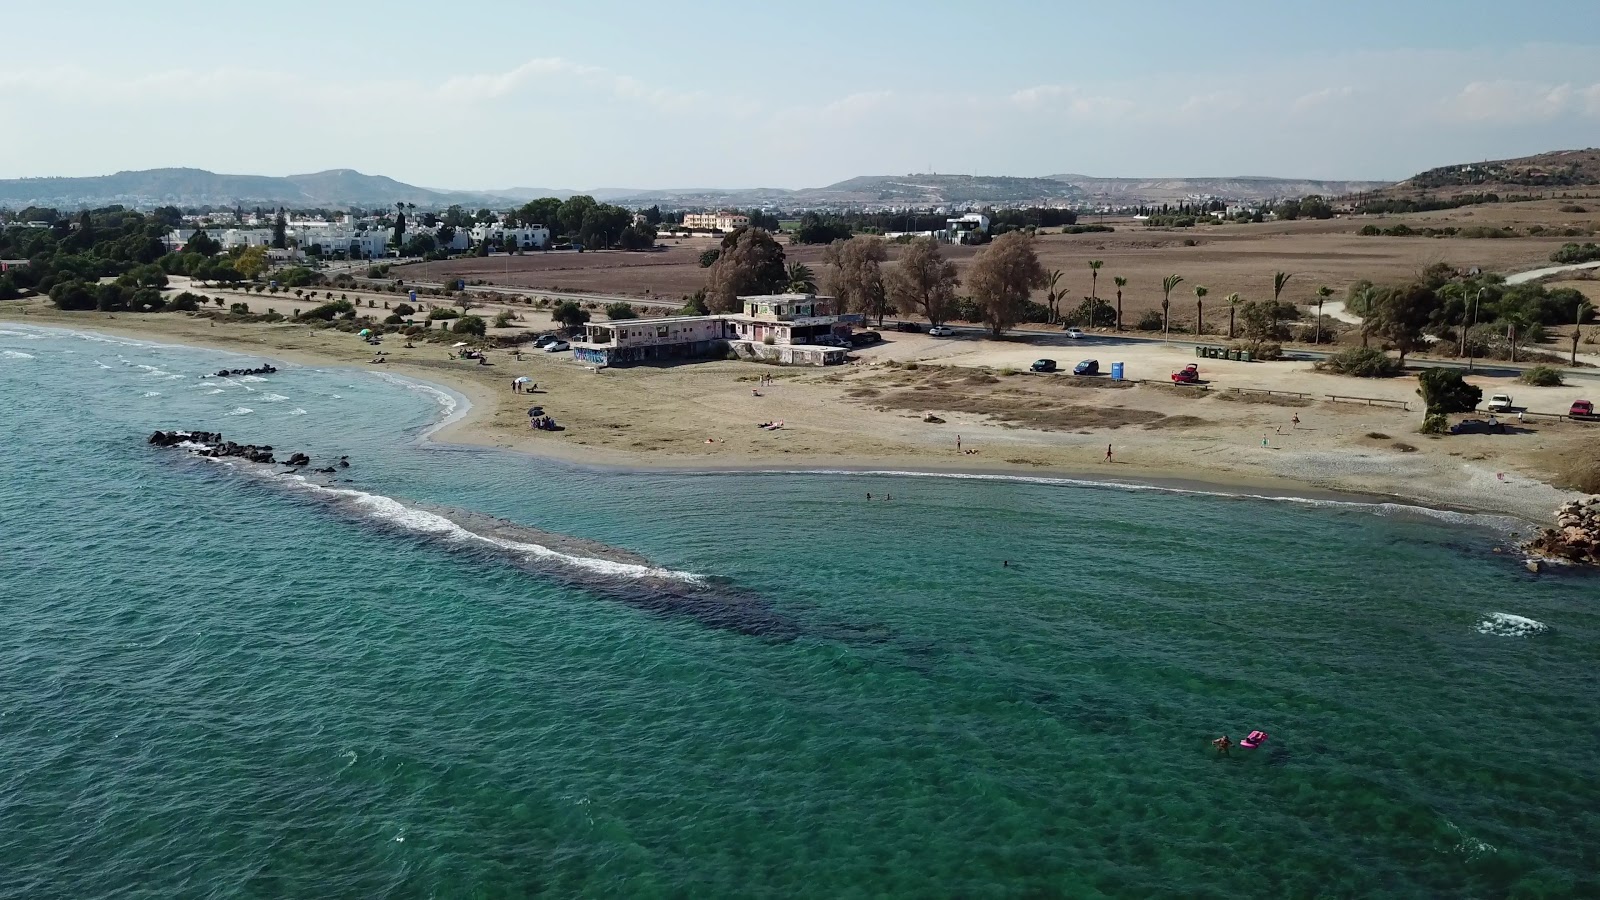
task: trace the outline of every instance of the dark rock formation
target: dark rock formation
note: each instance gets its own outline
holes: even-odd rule
[[[1543,555],[1582,564],[1600,566],[1600,496],[1592,496],[1585,499],[1570,501],[1561,505],[1555,512],[1556,528],[1543,530],[1529,545],[1530,550]]]
[[[158,447],[180,447],[200,456],[240,458],[253,463],[266,464],[276,464],[272,445],[240,444],[226,439],[219,433],[199,431],[155,431],[147,442]],[[282,464],[294,467],[310,466],[311,461],[308,455],[298,452],[290,455]],[[348,467],[347,457],[341,457],[339,463],[340,467]],[[337,470],[330,466],[316,471],[331,473]]]
[[[261,366],[253,368],[244,368],[219,370],[215,373],[215,377],[223,377],[253,375],[257,376],[277,373],[276,367],[270,364],[265,364]]]

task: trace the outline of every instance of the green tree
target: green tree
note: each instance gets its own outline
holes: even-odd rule
[[[560,301],[552,308],[551,315],[552,319],[568,328],[576,328],[589,321],[591,317],[589,312],[581,307],[577,301]]]
[[[399,212],[396,217],[390,242],[391,245],[398,249],[403,248],[405,240],[406,221],[404,212]]]
[[[1047,290],[1046,297],[1046,304],[1048,311],[1048,323],[1055,324],[1059,318],[1058,305],[1062,295],[1059,285],[1064,273],[1057,268],[1046,273],[1045,286]]]
[[[1046,275],[1033,248],[1032,239],[1026,232],[1014,231],[1002,235],[981,249],[974,259],[969,281],[974,297],[981,309],[983,320],[995,338],[1022,319],[1033,288],[1044,286]]]
[[[96,297],[82,281],[71,280],[58,283],[50,289],[49,295],[54,305],[60,310],[91,310],[96,308]]]
[[[589,211],[598,205],[593,197],[586,195],[574,195],[560,205],[557,210],[557,222],[569,239],[579,239],[582,233],[585,217]]]
[[[1116,319],[1115,330],[1119,332],[1122,330],[1122,293],[1127,284],[1127,278],[1120,276],[1114,276],[1113,280],[1117,290]]]
[[[739,296],[769,294],[781,291],[788,279],[784,250],[770,234],[761,228],[739,228],[722,238],[720,256],[710,268],[707,295],[708,304],[713,312],[733,312],[739,310]]]
[[[1235,324],[1236,320],[1237,309],[1242,299],[1241,295],[1236,292],[1231,294],[1225,299],[1229,306],[1229,314],[1228,339],[1231,341],[1235,338],[1236,332]]]
[[[701,268],[710,268],[717,260],[720,256],[721,252],[721,248],[712,248],[702,252],[699,257],[699,264]]]
[[[1320,344],[1320,337],[1322,332],[1323,314],[1323,305],[1327,298],[1333,294],[1333,290],[1326,285],[1322,285],[1316,290],[1317,302],[1317,313],[1315,326],[1313,330],[1314,336],[1313,344]]]
[[[887,302],[887,293],[881,266],[887,259],[887,251],[883,238],[867,235],[861,235],[835,241],[824,251],[823,262],[831,267],[827,276],[829,292],[837,298],[843,311],[858,312],[868,315],[876,314],[881,324]]]
[[[942,324],[954,313],[955,291],[959,283],[956,264],[943,258],[938,243],[931,238],[917,238],[910,243],[887,276],[886,285],[888,296],[902,314],[921,313],[933,324]]]
[[[823,216],[814,212],[808,212],[802,216],[794,235],[794,242],[798,244],[831,244],[837,241],[848,240],[852,234],[850,227],[841,219]]]
[[[1162,311],[1163,330],[1164,338],[1170,338],[1170,292],[1183,282],[1183,277],[1176,274],[1171,274],[1163,279],[1162,286],[1163,290]]]
[[[1278,271],[1273,274],[1273,307],[1272,311],[1273,329],[1275,333],[1279,314],[1280,294],[1294,274]]]
[[[458,318],[451,324],[451,330],[454,334],[482,336],[486,335],[487,327],[485,320],[475,315],[467,315]]]
[[[280,207],[274,220],[272,242],[272,248],[277,249],[287,249],[287,220],[284,210]]]
[[[607,317],[613,321],[638,318],[638,314],[632,305],[625,302],[615,302],[608,305],[605,310]]]
[[[1451,413],[1468,412],[1476,408],[1482,398],[1482,389],[1465,381],[1461,371],[1430,366],[1419,373],[1419,388],[1417,392],[1425,401],[1427,415],[1446,415]]]
[[[1375,311],[1375,330],[1399,352],[1400,361],[1403,366],[1407,354],[1425,345],[1425,337],[1436,302],[1433,290],[1421,282],[1413,282],[1402,286],[1383,290]]]
[[[233,261],[233,267],[244,277],[252,280],[266,270],[268,262],[265,248],[257,246],[246,247]]]
[[[211,256],[221,251],[221,244],[210,236],[204,229],[197,229],[184,244],[184,252],[189,253],[197,253],[203,256]]]
[[[789,293],[812,294],[816,293],[817,287],[817,282],[812,269],[799,261],[787,265],[788,282],[785,289]]]

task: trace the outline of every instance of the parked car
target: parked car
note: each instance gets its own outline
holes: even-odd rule
[[[557,341],[558,337],[555,334],[547,333],[538,336],[534,341],[535,348],[543,348],[552,343]]]
[[[956,333],[951,327],[943,325],[937,325],[929,328],[927,333],[931,336],[941,337],[952,336]]]
[[[925,328],[919,323],[906,321],[896,322],[895,330],[900,332],[915,333],[921,333]]]
[[[1046,358],[1042,358],[1033,362],[1030,368],[1033,373],[1047,373],[1056,372],[1058,367],[1055,360]]]
[[[1078,375],[1099,375],[1099,365],[1097,360],[1092,359],[1088,359],[1079,362],[1074,368],[1073,374]]]
[[[1199,382],[1200,378],[1198,364],[1189,364],[1179,371],[1172,373],[1171,378],[1174,383],[1185,384],[1194,384]]]
[[[1065,329],[1066,336],[1072,339],[1080,339],[1085,337],[1085,333],[1078,327],[1073,326]]]
[[[852,335],[851,342],[853,346],[859,347],[877,343],[882,341],[882,337],[880,333],[875,331],[865,331]]]
[[[853,342],[831,334],[827,335],[818,336],[812,339],[812,343],[820,345],[837,347],[847,349],[853,348]]]
[[[1490,412],[1507,412],[1515,409],[1511,395],[1501,393],[1492,395],[1485,408]]]
[[[561,352],[570,350],[570,344],[566,341],[560,340],[556,340],[542,347],[545,352]]]
[[[1596,417],[1593,402],[1586,400],[1577,400],[1572,403],[1567,416],[1572,418],[1591,419]]]
[[[1465,419],[1450,426],[1449,430],[1452,435],[1467,434],[1489,434],[1494,433],[1503,434],[1507,433],[1507,426],[1492,417],[1487,421],[1479,419]]]

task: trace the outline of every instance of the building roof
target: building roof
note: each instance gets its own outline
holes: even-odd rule
[[[754,300],[801,302],[819,300],[831,300],[835,298],[830,295],[794,293],[783,293],[779,294],[759,295],[741,295],[736,298],[741,301]]]

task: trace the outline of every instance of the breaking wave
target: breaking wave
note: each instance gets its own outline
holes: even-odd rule
[[[1549,630],[1546,624],[1530,618],[1502,612],[1496,612],[1491,614],[1477,625],[1476,629],[1480,634],[1509,637],[1526,637],[1545,632]]]

